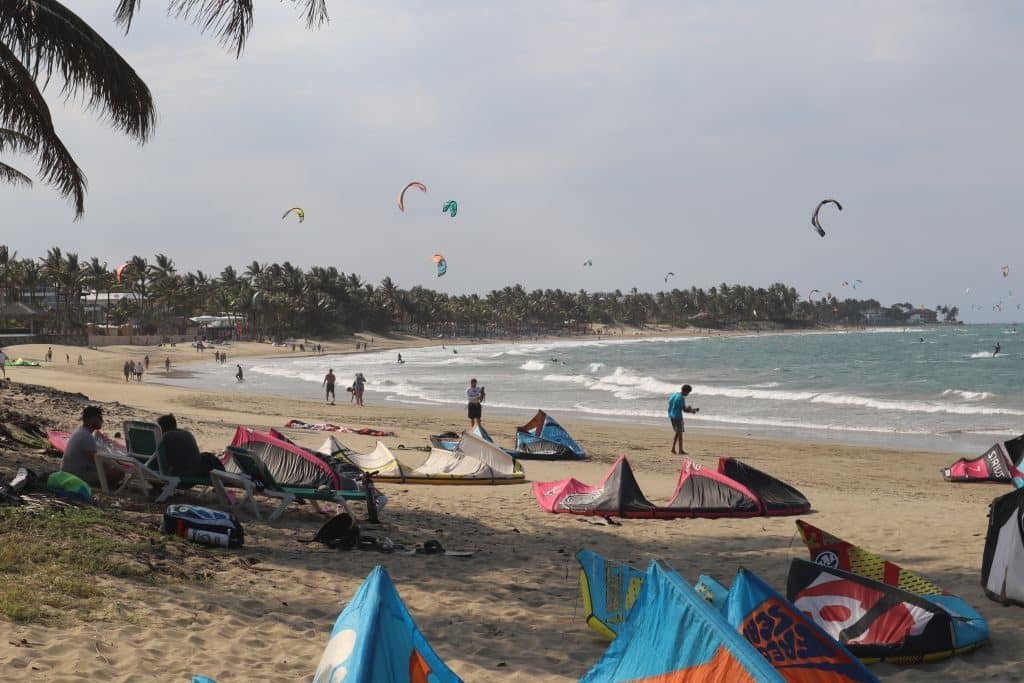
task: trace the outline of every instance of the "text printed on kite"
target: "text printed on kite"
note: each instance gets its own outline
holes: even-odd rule
[[[410,188],[414,188],[426,193],[428,188],[422,183],[417,181],[414,181],[409,183],[403,188],[398,197],[397,203],[400,210],[403,212],[405,211],[405,197],[406,193]]]
[[[816,207],[812,215],[811,224],[822,238],[827,234],[822,227],[819,220],[819,213],[823,206],[830,203],[835,205],[839,211],[843,210],[842,206],[836,199],[824,199]]]
[[[303,209],[299,207],[292,207],[285,212],[282,216],[282,220],[286,218],[289,214],[294,213],[297,217],[299,223],[303,223],[305,214]]]

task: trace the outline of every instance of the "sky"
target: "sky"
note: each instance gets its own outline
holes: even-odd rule
[[[40,256],[53,245],[116,265],[136,254],[166,253],[184,270],[218,273],[228,263],[240,269],[252,261],[334,266],[375,283],[389,275],[402,287],[422,285],[457,294],[505,287],[657,291],[667,270],[677,274],[669,285],[709,287],[724,282],[765,286],[778,282],[845,295],[841,281],[864,280],[858,296],[888,303],[957,304],[966,320],[1024,320],[1024,243],[1015,198],[1024,167],[1024,133],[1021,126],[1024,5],[1014,2],[684,2],[679,0],[482,3],[466,1],[327,0],[331,23],[310,32],[291,3],[257,1],[254,30],[240,59],[191,24],[167,17],[161,0],[145,1],[130,34],[113,25],[114,0],[70,0],[65,2],[113,44],[151,87],[159,112],[155,137],[143,147],[114,131],[77,102],[63,102],[57,82],[47,90],[59,132],[90,180],[84,219],[75,223],[70,205],[41,182],[29,191],[0,185],[1,241],[23,256]],[[823,209],[824,239],[809,224],[814,206],[826,196],[841,200],[844,210]],[[396,207],[397,192],[413,179],[427,184],[428,194],[409,192],[405,214]],[[448,257],[448,275],[438,280],[430,256],[437,251]],[[305,223],[280,217],[292,205],[305,208]],[[33,175],[31,159],[12,157],[3,160]],[[440,212],[449,198],[460,203],[455,220]],[[1005,313],[989,310],[1002,299]]]

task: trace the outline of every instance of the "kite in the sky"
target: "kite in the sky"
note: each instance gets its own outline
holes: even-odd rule
[[[450,211],[450,215],[453,219],[457,215],[458,207],[456,200],[450,200],[445,202],[442,209],[442,213],[449,213]]]
[[[427,187],[422,183],[414,181],[406,185],[402,190],[397,201],[399,209],[404,212],[405,208],[404,201],[405,195],[408,189],[415,188],[420,190],[425,193],[427,192]]]
[[[592,267],[593,263],[591,259],[587,259],[587,260],[583,262],[583,266],[586,267]]]
[[[853,289],[858,289],[861,284],[862,286],[863,282],[863,281],[859,279],[853,281]]]
[[[819,221],[819,212],[824,205],[831,203],[835,205],[839,211],[842,211],[842,206],[836,199],[825,199],[820,202],[815,209],[812,215],[812,225],[822,238],[826,234]]]
[[[255,307],[256,305],[257,298],[261,296],[263,293],[262,291],[259,291],[255,292],[252,298],[252,306]]]
[[[812,289],[808,294],[807,299],[808,303],[811,303],[813,300],[813,295],[816,293],[820,293],[820,290],[816,289]]]
[[[304,210],[299,207],[292,207],[285,212],[282,216],[282,220],[286,218],[289,214],[294,212],[297,216],[300,223],[304,222]]]
[[[120,284],[122,283],[122,275],[125,269],[130,267],[132,264],[128,262],[122,264],[115,269],[115,274],[117,283]]]
[[[437,267],[437,278],[445,275],[447,271],[447,264],[446,260],[444,256],[440,254],[434,254],[432,259],[435,263]]]
[[[674,277],[676,273],[672,272],[668,272],[664,277],[665,284],[668,281],[669,277]]]
[[[1004,265],[1001,269],[1004,278],[1008,277],[1009,271],[1009,267],[1008,265]]]

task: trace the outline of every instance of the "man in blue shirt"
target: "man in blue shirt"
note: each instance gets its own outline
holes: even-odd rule
[[[686,406],[686,397],[691,393],[692,389],[691,385],[686,384],[681,387],[680,392],[675,393],[670,396],[668,402],[668,415],[674,431],[674,436],[672,446],[672,454],[687,454],[683,447],[684,424],[683,419],[683,413],[697,413],[699,409]],[[678,442],[678,451],[675,449]]]

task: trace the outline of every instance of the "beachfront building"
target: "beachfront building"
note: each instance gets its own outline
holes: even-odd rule
[[[909,315],[906,322],[910,324],[931,324],[937,322],[937,312],[930,309],[918,309]]]

